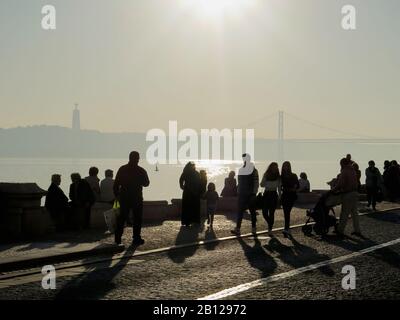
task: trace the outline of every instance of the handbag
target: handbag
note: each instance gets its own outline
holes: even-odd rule
[[[120,205],[118,201],[115,201],[112,209],[105,211],[104,214],[105,222],[110,233],[114,233],[117,227],[117,219],[120,213]]]

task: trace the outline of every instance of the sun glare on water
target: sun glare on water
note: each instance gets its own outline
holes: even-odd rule
[[[251,7],[255,4],[257,0],[183,0],[183,3],[190,8],[196,13],[206,18],[213,19],[217,19],[222,18],[229,15],[240,16],[247,9]]]

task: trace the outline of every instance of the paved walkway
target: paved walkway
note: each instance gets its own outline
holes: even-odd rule
[[[40,284],[43,278],[40,269],[0,276],[0,299],[184,299],[212,298],[217,299],[380,299],[398,299],[400,282],[398,275],[400,263],[400,209],[385,212],[365,214],[360,217],[360,223],[366,239],[349,236],[352,229],[350,223],[346,231],[348,237],[340,239],[333,235],[327,237],[323,240],[316,236],[305,237],[300,228],[293,228],[293,239],[285,239],[278,229],[271,238],[264,236],[252,236],[198,246],[193,246],[143,255],[137,254],[132,248],[128,250],[119,258],[95,261],[91,258],[84,263],[57,265],[57,286],[55,290],[43,290]],[[342,270],[346,265],[353,265],[356,271],[356,290],[344,290],[342,286],[343,275]]]
[[[0,264],[6,262],[14,260],[24,260],[35,259],[39,257],[47,257],[72,254],[83,252],[97,254],[101,254],[103,249],[113,245],[113,235],[108,232],[104,232],[100,230],[89,230],[91,231],[68,232],[50,235],[46,238],[39,239],[33,242],[24,242],[0,245]],[[206,225],[197,232],[185,228],[181,228],[180,221],[165,221],[159,225],[145,225],[142,231],[142,236],[147,242],[138,249],[139,252],[188,243],[230,236],[230,230],[235,226],[235,214],[227,214],[225,215],[216,215],[213,230],[209,230]],[[294,209],[292,213],[291,225],[301,224],[305,222],[305,210],[301,209]],[[126,227],[122,243],[126,247],[130,247],[132,236],[132,228]],[[277,210],[274,228],[278,228],[283,226],[283,214],[282,210]],[[250,216],[246,214],[242,228],[242,233],[247,233],[251,232]],[[266,230],[266,224],[259,210],[257,231],[262,231]],[[398,204],[387,203],[383,203],[377,208],[383,210],[398,207]],[[360,203],[360,212],[366,212],[365,204]],[[338,216],[340,209],[336,210]],[[121,250],[117,249],[116,252]]]

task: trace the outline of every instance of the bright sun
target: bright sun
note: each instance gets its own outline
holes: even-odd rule
[[[227,15],[240,15],[244,10],[248,8],[254,4],[256,0],[183,0],[185,4],[193,10],[205,17],[210,18],[221,18]]]

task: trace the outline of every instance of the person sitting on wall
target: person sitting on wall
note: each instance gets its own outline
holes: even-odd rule
[[[100,184],[100,188],[101,200],[102,202],[113,203],[115,198],[114,191],[114,186],[113,171],[109,169],[105,171],[105,179],[102,180]]]
[[[221,196],[224,197],[236,197],[237,195],[237,181],[235,178],[235,171],[231,171],[225,181],[224,187],[221,193]]]
[[[55,225],[57,232],[65,230],[65,223],[69,213],[69,209],[68,198],[60,188],[61,180],[61,175],[57,174],[53,174],[51,178],[51,184],[48,190],[45,202],[45,207],[48,211]]]
[[[84,229],[90,229],[90,224],[91,208],[95,201],[95,197],[89,184],[85,179],[82,179],[79,173],[72,173],[71,176],[72,183],[70,186],[70,190],[69,195],[71,202],[71,204],[75,214],[75,216],[80,218],[82,213],[84,218],[83,225]]]
[[[306,173],[303,172],[300,174],[299,185],[298,193],[309,193],[311,189],[310,187],[310,183],[309,181]]]
[[[95,198],[95,201],[99,201],[100,199],[100,185],[99,187],[100,180],[98,177],[99,169],[96,167],[91,167],[89,170],[89,177],[88,175],[85,179],[88,183],[90,186],[92,191]]]

